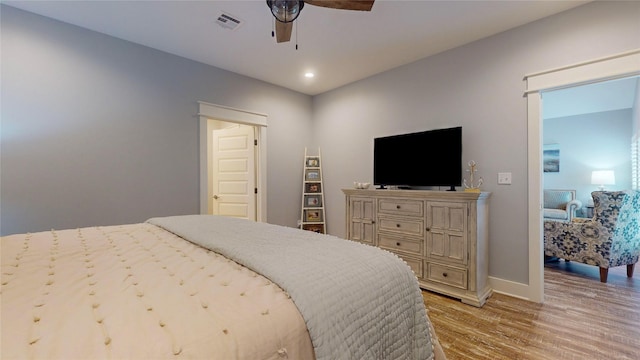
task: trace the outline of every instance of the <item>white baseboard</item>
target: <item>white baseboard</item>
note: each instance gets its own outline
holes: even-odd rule
[[[494,292],[499,293],[518,298],[531,301],[530,291],[530,286],[527,284],[520,283],[502,279],[493,277],[489,277],[489,283]]]

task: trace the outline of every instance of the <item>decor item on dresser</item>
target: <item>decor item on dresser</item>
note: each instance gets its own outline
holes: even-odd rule
[[[370,183],[368,182],[354,182],[354,188],[359,189],[368,189],[370,185]]]
[[[465,303],[480,307],[492,293],[488,280],[488,200],[491,194],[487,192],[464,192],[409,190],[371,190],[343,189],[346,199],[346,231],[348,239],[379,247],[391,251],[403,259],[413,270],[422,288],[460,299]]]
[[[477,169],[477,165],[475,161],[471,160],[468,164],[469,169],[465,170],[469,173],[469,181],[465,178],[463,181],[464,191],[471,192],[480,192],[480,187],[483,183],[483,179],[481,176],[478,180],[476,184],[474,178]]]
[[[423,298],[414,275],[405,263],[390,253],[328,235],[236,218],[210,215],[192,215],[149,219],[144,223],[10,235],[1,238],[1,359],[285,359],[431,359],[440,347],[432,335]],[[362,264],[379,263],[384,271]]]
[[[576,211],[582,207],[582,202],[576,199],[576,190],[545,189],[543,192],[543,218],[561,221],[572,221],[576,216]]]
[[[545,255],[583,263],[600,267],[600,281],[607,283],[608,268],[627,265],[627,277],[632,277],[635,265],[638,261],[640,256],[640,191],[634,190],[627,191],[592,191],[592,197],[594,201],[594,215],[592,219],[577,218],[570,222],[561,222],[549,220],[544,220],[544,247]]]

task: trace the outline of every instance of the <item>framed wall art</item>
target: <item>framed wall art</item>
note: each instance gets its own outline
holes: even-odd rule
[[[304,195],[304,206],[307,207],[322,207],[322,196],[320,195]]]
[[[320,170],[318,169],[305,169],[305,180],[308,181],[320,181]]]
[[[305,186],[305,193],[320,193],[322,192],[322,188],[321,183],[306,183]]]
[[[308,157],[306,161],[306,166],[309,167],[320,167],[320,159],[317,157]]]
[[[324,224],[304,224],[303,227],[304,230],[312,231],[314,232],[321,233],[325,233],[324,228]]]
[[[549,172],[553,173],[555,172],[559,172],[560,168],[560,158],[559,154],[560,154],[559,144],[544,144],[543,147],[543,170],[545,173]]]
[[[321,222],[323,221],[322,212],[321,210],[311,210],[307,209],[305,210],[304,211],[304,218],[305,222]]]

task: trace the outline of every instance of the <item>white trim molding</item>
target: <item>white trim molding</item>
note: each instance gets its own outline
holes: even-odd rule
[[[631,51],[598,59],[526,75],[524,79],[527,81],[527,94],[538,91],[546,90],[546,91],[615,79],[636,75],[638,75],[638,69],[640,62],[640,49]],[[597,74],[597,78],[593,77]]]
[[[262,126],[267,127],[267,119],[269,117],[265,114],[244,110],[218,105],[201,101],[198,101],[199,107],[199,111],[198,115],[217,120],[221,120],[245,124],[245,125]]]
[[[258,193],[257,202],[256,217],[258,222],[267,222],[267,174],[266,170],[267,162],[267,136],[266,132],[268,115],[264,114],[198,101],[199,107],[199,136],[200,172],[200,214],[208,214],[208,203],[207,199],[209,190],[208,177],[209,172],[208,155],[207,124],[209,119],[215,120],[219,120],[253,126],[257,129],[258,153],[256,164]]]
[[[543,234],[542,219],[542,194],[543,178],[541,154],[542,148],[542,101],[541,92],[633,76],[640,75],[640,49],[545,71],[529,74],[524,77],[527,87],[525,94],[527,98],[528,126],[528,215],[529,223],[528,227],[529,245],[529,283],[526,288],[518,287],[519,296],[537,302],[544,302]]]

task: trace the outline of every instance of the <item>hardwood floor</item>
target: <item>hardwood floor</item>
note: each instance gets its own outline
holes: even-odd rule
[[[470,359],[640,359],[640,265],[636,265],[636,270],[632,279],[626,278],[626,267],[610,269],[608,284],[600,283],[598,268],[576,263],[559,262],[545,265],[545,304],[539,304],[495,293],[482,308],[466,305],[455,299],[424,291],[423,295],[429,315],[448,360]]]

